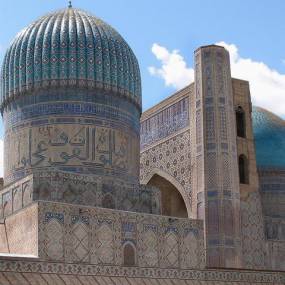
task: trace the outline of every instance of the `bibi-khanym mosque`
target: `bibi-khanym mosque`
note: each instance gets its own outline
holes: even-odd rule
[[[0,285],[7,285],[99,285],[154,285],[285,284],[285,121],[273,114],[259,107],[252,107],[248,81],[231,78],[229,54],[225,48],[216,45],[202,46],[194,52],[196,81],[143,113],[141,107],[141,85],[138,61],[129,46],[116,30],[87,12],[70,7],[51,13],[39,19],[18,34],[8,49],[1,69],[1,111],[4,123],[4,181],[0,194]]]

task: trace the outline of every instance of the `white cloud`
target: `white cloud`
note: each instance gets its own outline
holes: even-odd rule
[[[268,109],[275,113],[284,117],[285,115],[285,75],[271,68],[263,62],[259,62],[249,58],[244,58],[239,55],[238,47],[236,45],[223,42],[216,43],[225,47],[230,53],[232,77],[248,80],[250,83],[250,87],[253,104]],[[192,68],[188,67],[182,55],[181,56],[177,50],[170,52],[164,47],[157,44],[153,44],[152,51],[158,60],[161,61],[161,68],[149,67],[149,72],[164,79],[166,85],[174,87],[176,89],[182,88],[194,80],[194,72]]]
[[[3,141],[4,140],[0,139],[0,177],[3,177],[3,165],[4,167],[3,163],[4,165],[3,152],[4,150]]]
[[[148,68],[151,75],[154,75],[160,77],[165,80],[165,85],[174,87],[176,89],[180,89],[191,83],[194,79],[194,70],[188,67],[183,57],[180,55],[178,50],[169,51],[164,47],[154,43],[151,50],[158,60],[161,61],[162,67],[158,68],[152,66]]]
[[[285,116],[285,74],[280,73],[275,70],[271,68],[263,62],[259,62],[249,58],[244,58],[239,55],[237,46],[233,44],[228,44],[224,42],[220,42],[216,45],[222,45],[229,51],[231,60],[231,66],[232,76],[249,81],[252,99],[254,105],[260,106],[272,111],[273,112],[282,116]]]

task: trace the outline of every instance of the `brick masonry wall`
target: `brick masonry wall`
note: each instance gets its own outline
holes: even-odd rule
[[[55,260],[65,262],[76,262],[98,264],[125,265],[126,261],[124,255],[126,245],[130,245],[134,251],[134,266],[159,268],[203,268],[205,265],[204,261],[203,228],[201,221],[186,219],[182,219],[153,215],[119,211],[106,209],[95,208],[66,204],[46,202],[39,202],[39,258],[45,260]]]
[[[34,201],[43,200],[61,202],[84,205],[104,207],[129,211],[151,213],[156,214],[160,214],[160,192],[154,187],[142,185],[127,182],[121,179],[115,181],[109,177],[104,177],[92,175],[77,174],[59,171],[51,171],[38,171],[16,182],[0,191],[0,218],[4,218],[16,212],[30,204]]]

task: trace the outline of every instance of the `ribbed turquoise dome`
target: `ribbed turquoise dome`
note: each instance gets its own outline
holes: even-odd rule
[[[253,129],[255,142],[256,152],[257,166],[260,168],[278,168],[285,169],[285,121],[279,117],[272,113],[266,110],[259,107],[253,107],[252,117],[253,121]]]
[[[139,66],[136,57],[124,39],[111,27],[99,19],[81,10],[70,7],[47,15],[34,22],[18,34],[7,51],[3,63],[1,77],[1,97],[0,101],[2,108],[12,99],[28,94],[32,90],[63,86],[76,86],[101,89],[114,92],[127,97],[141,107],[141,87]]]

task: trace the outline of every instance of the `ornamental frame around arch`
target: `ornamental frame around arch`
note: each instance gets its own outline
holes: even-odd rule
[[[173,185],[178,191],[181,195],[185,204],[187,211],[188,218],[192,217],[191,216],[191,207],[190,200],[186,192],[181,184],[172,176],[166,172],[160,169],[156,168],[154,168],[141,182],[141,184],[143,184],[147,185],[154,175],[156,175],[160,176],[165,179]]]

